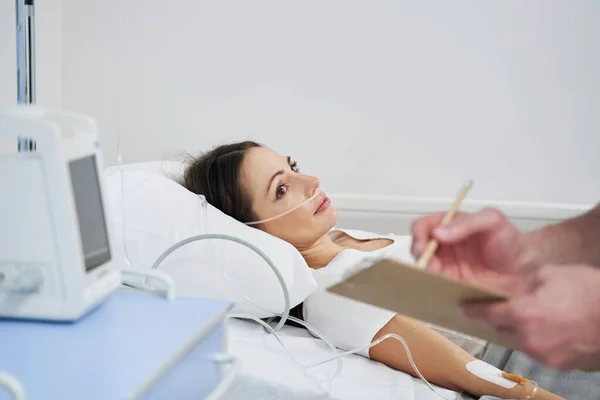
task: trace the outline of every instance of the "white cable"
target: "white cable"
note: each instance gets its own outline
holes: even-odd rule
[[[165,288],[165,295],[168,300],[173,300],[176,295],[175,289],[175,285],[172,279],[167,275],[159,271],[153,270],[120,269],[123,274],[128,274],[143,277],[147,279],[153,278],[158,280],[162,282]],[[133,287],[139,289],[149,289],[146,287],[141,287],[134,283],[123,279],[124,282]],[[152,288],[150,288],[151,291],[156,291]]]
[[[0,371],[0,385],[5,387],[12,393],[14,400],[26,400],[26,396],[25,391],[20,381],[13,376],[6,373]]]
[[[125,261],[128,266],[131,266],[127,246],[127,226],[125,222],[126,220],[125,194],[124,185],[124,169],[122,161],[121,148],[121,137],[120,122],[117,122],[118,128],[118,145],[117,143],[118,151],[117,149],[118,154],[117,158],[119,166],[120,171],[121,183],[121,194],[122,222],[122,226],[123,248],[125,257]]]
[[[313,328],[308,326],[305,322],[290,316],[289,317],[290,307],[289,291],[283,277],[272,261],[262,250],[250,243],[234,236],[222,234],[214,234],[210,233],[191,237],[180,241],[176,243],[163,252],[153,264],[152,269],[157,270],[165,259],[172,253],[184,245],[198,241],[210,239],[217,239],[231,241],[242,245],[252,250],[264,259],[266,263],[270,266],[278,281],[282,289],[284,297],[284,313],[278,313],[265,309],[259,306],[242,293],[242,296],[252,304],[258,308],[280,317],[278,324],[273,328],[251,314],[235,314],[239,318],[252,319],[267,328],[268,332],[274,332],[279,330],[285,323],[289,319],[294,321],[310,329],[314,334],[326,343],[334,353],[338,350]],[[326,391],[326,396],[329,394],[334,383],[341,372],[342,364],[339,358],[336,373],[330,382]],[[278,335],[274,335],[289,356],[293,359]],[[149,286],[149,279],[146,279],[144,290],[152,289]],[[231,282],[231,280],[226,274],[222,274]],[[237,287],[233,286],[237,292]],[[302,366],[297,362],[294,360],[298,365]]]
[[[158,269],[161,263],[172,253],[176,250],[187,244],[198,241],[210,239],[216,239],[229,241],[238,243],[249,248],[262,257],[271,268],[275,275],[282,289],[284,297],[284,310],[283,314],[272,313],[281,316],[281,319],[274,329],[277,331],[284,325],[289,316],[290,308],[289,290],[283,277],[272,261],[262,250],[250,243],[244,240],[231,235],[210,233],[193,236],[182,240],[176,243],[163,252],[155,262],[152,267],[153,270]],[[260,308],[256,304],[246,297],[250,303]],[[148,277],[146,280],[146,284],[150,283]]]
[[[223,364],[230,364],[227,368],[226,374],[221,380],[217,386],[204,400],[216,400],[221,399],[224,394],[229,390],[233,383],[237,375],[239,367],[239,362],[236,357],[230,354],[226,353],[218,353],[213,355],[210,359],[216,363]]]
[[[304,365],[295,360],[291,355],[280,338],[276,333],[285,323],[288,319],[305,327],[317,337],[322,340],[331,348],[334,353],[338,353],[335,347],[316,331],[317,330],[302,320],[289,316],[290,307],[289,298],[289,292],[286,284],[281,274],[267,255],[255,246],[242,239],[233,236],[222,234],[205,234],[194,236],[180,241],[168,248],[153,264],[152,269],[158,269],[163,261],[173,252],[186,244],[201,240],[212,239],[218,239],[231,241],[244,245],[259,254],[269,265],[276,276],[284,292],[285,308],[283,314],[273,313],[275,315],[279,316],[280,320],[274,328],[258,318],[249,314],[232,314],[231,317],[250,319],[257,322],[274,335],[290,358],[298,365],[304,368],[312,368],[330,361],[339,360],[344,356],[356,353],[376,345],[385,340],[392,338],[401,342],[406,350],[409,361],[415,372],[436,395],[445,400],[448,400],[437,392],[429,382],[424,377],[418,369],[413,359],[407,344],[405,340],[399,335],[390,333],[360,348],[345,352],[312,365]],[[335,374],[329,384],[328,393],[330,392],[341,371],[341,360]],[[244,296],[250,303],[260,308],[253,302],[248,297]]]
[[[280,315],[277,311],[267,309],[257,304],[244,293],[238,287],[228,274],[226,273],[227,257],[224,263],[219,263],[221,274],[235,291],[249,303],[268,314],[275,315]],[[208,226],[209,217],[208,216],[208,203],[204,195],[198,195],[201,201],[202,211],[203,216],[202,218],[206,226]],[[289,298],[289,294],[284,279],[278,279],[285,298],[287,292]],[[217,255],[214,246],[210,246],[214,258],[216,259]],[[275,265],[270,265],[273,272],[277,275],[279,271],[275,269]],[[284,303],[284,314],[290,314],[287,310]],[[279,330],[283,325],[282,323],[280,326],[276,326],[276,330]],[[268,263],[268,258],[262,258]]]
[[[370,348],[390,338],[401,342],[407,354],[410,363],[413,369],[420,379],[424,381],[428,388],[432,391],[439,397],[445,400],[452,400],[446,398],[437,392],[433,386],[426,380],[417,367],[407,344],[405,340],[399,335],[391,333],[387,334],[376,340],[366,345],[356,349],[337,354],[334,356],[312,364],[303,364],[295,360],[277,334],[268,324],[256,317],[248,314],[231,314],[229,318],[236,318],[249,319],[257,322],[274,335],[290,359],[300,366],[307,369],[314,368],[323,364],[336,360],[340,361],[342,357],[357,353],[365,349]],[[311,326],[305,322],[290,315],[289,320],[302,325],[310,331],[317,337],[322,340],[331,347],[336,354],[337,350],[321,335]],[[341,364],[338,364],[338,369],[330,384],[332,387],[341,370]]]
[[[122,154],[122,137],[120,103],[119,101],[120,97],[115,89],[112,94],[112,106],[116,120],[117,138],[117,161],[119,166],[121,181],[121,202],[123,249],[125,257],[125,261],[128,266],[131,266],[127,245],[127,233],[125,201],[124,180],[124,170]],[[115,72],[117,84],[117,86],[120,90],[124,81],[123,76],[125,69],[125,60],[123,51],[116,51],[121,54],[116,59],[123,61],[117,64],[117,68]],[[123,17],[120,12],[116,16],[118,20],[116,25],[120,30],[124,25]],[[123,50],[118,48],[117,48],[117,50]]]
[[[254,315],[242,313],[229,314],[227,318],[233,318],[251,320],[257,322],[269,332],[274,335],[277,341],[284,350],[287,356],[295,363],[306,370],[315,366],[309,365],[305,365],[294,358],[282,340],[272,327],[267,323]],[[303,321],[292,316],[289,316],[289,320],[293,321],[302,325],[310,331],[327,345],[331,349],[333,353],[338,353],[338,349],[315,329]],[[331,361],[337,358],[338,364],[335,373],[331,380],[329,381],[328,386],[325,390],[326,396],[329,395],[333,387],[341,372],[342,366],[342,360],[338,356],[328,361]]]

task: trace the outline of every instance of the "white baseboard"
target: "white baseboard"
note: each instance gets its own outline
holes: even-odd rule
[[[422,198],[402,196],[392,196],[349,194],[328,194],[339,215],[338,228],[357,229],[372,232],[383,233],[410,234],[412,222],[417,218],[423,215],[446,210],[455,199],[427,198]],[[579,215],[591,208],[590,205],[522,202],[467,200],[461,205],[461,211],[474,212],[486,207],[495,207],[499,209],[520,229],[529,231]]]
[[[404,196],[393,196],[337,193],[328,195],[335,207],[341,211],[355,212],[398,213],[417,214],[421,215],[446,210],[455,199],[449,198],[424,198]],[[531,202],[494,201],[470,200],[466,198],[459,209],[469,212],[474,212],[486,207],[495,207],[499,209],[509,218],[519,218],[549,220],[562,220],[578,215],[590,209],[591,205]]]

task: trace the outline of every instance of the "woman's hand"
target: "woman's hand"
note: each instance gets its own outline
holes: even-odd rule
[[[426,269],[460,280],[472,283],[509,294],[516,294],[528,289],[533,253],[528,244],[527,236],[510,223],[502,213],[495,209],[486,209],[474,214],[458,213],[449,225],[440,226],[444,213],[439,213],[423,217],[415,221],[412,228],[413,242],[411,252],[416,259],[420,256],[431,238],[437,238],[439,246]]]

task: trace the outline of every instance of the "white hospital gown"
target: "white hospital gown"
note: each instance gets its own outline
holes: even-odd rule
[[[358,240],[383,239],[391,239],[393,243],[379,250],[368,252],[352,249],[347,249],[338,254],[327,266],[312,272],[319,288],[306,299],[303,305],[303,314],[304,320],[338,348],[348,351],[370,344],[377,332],[395,316],[394,312],[327,292],[326,288],[343,280],[345,276],[353,270],[370,265],[376,260],[383,258],[394,259],[404,263],[414,264],[414,259],[410,252],[411,236],[382,235],[354,230],[339,230]],[[476,357],[481,357],[485,349],[486,342],[462,334],[429,324],[425,324],[434,329]],[[365,349],[358,353],[368,358],[369,349]]]

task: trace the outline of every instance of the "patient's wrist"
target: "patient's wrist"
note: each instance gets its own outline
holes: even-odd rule
[[[539,390],[536,385],[530,382],[518,384],[514,388],[510,389],[509,394],[510,398],[521,400],[529,400],[529,399],[533,400],[538,398],[537,394]]]
[[[526,389],[526,393],[525,397],[522,398],[526,400],[537,398],[537,396],[539,389],[538,385],[535,383],[528,382],[530,383],[525,384]]]

